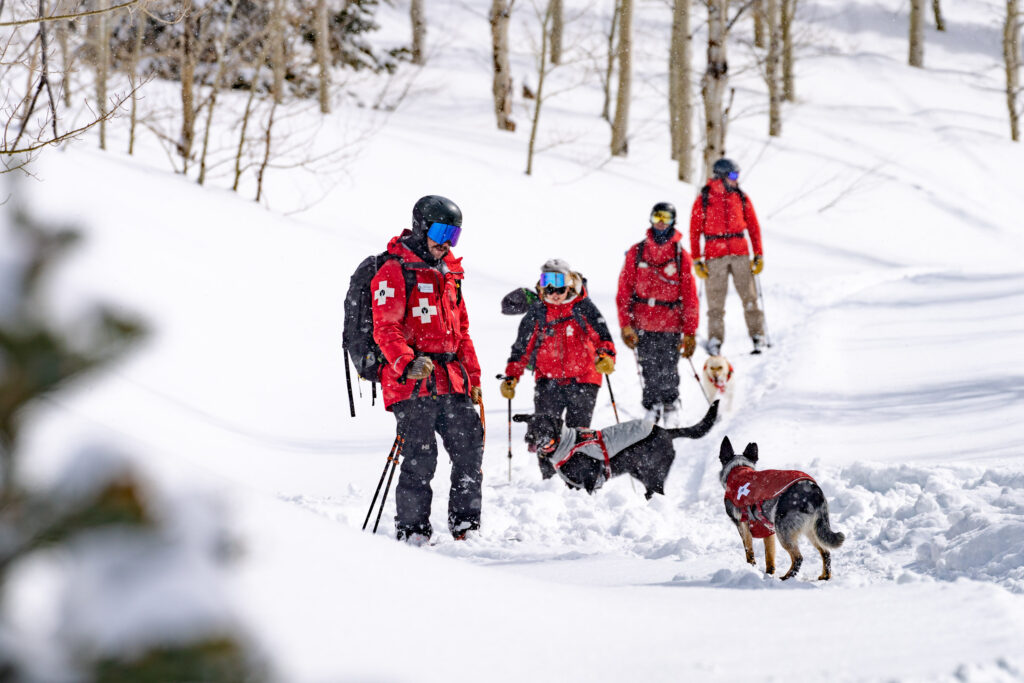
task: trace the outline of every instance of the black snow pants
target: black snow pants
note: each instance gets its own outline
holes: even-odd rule
[[[678,363],[680,358],[679,346],[682,334],[674,332],[660,332],[640,331],[637,352],[643,382],[642,405],[647,411],[658,404],[669,406],[679,398],[679,381]]]
[[[438,453],[435,432],[440,435],[451,462],[451,485],[448,504],[448,526],[454,537],[480,527],[482,478],[483,430],[480,418],[468,396],[459,393],[413,398],[396,403],[392,408],[397,420],[397,433],[404,437],[401,470],[396,490],[396,531],[401,538],[418,532],[429,537],[432,533],[430,518],[432,498],[431,481],[435,473]]]
[[[535,382],[534,409],[535,413],[556,415],[563,418],[566,426],[577,428],[586,428],[590,426],[599,389],[598,385],[573,381],[565,384],[560,384],[555,379],[539,379]],[[538,464],[543,478],[548,479],[557,473],[548,458],[538,458]]]

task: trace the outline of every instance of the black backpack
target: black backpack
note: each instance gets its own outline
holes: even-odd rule
[[[355,368],[358,376],[373,383],[374,397],[376,393],[375,384],[380,381],[380,368],[386,361],[379,347],[373,338],[373,294],[371,290],[371,281],[385,262],[398,257],[388,252],[370,256],[363,260],[352,274],[344,305],[343,351]],[[414,272],[407,268],[402,261],[407,301],[415,283],[416,277]],[[355,416],[348,362],[346,359],[345,365],[351,411],[352,416]]]

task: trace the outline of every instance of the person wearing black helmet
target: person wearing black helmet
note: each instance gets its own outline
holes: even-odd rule
[[[652,207],[646,238],[629,249],[619,278],[616,304],[623,340],[627,347],[636,350],[643,381],[642,403],[647,412],[647,419],[669,426],[678,426],[679,384],[678,364],[679,356],[690,358],[696,345],[695,336],[699,320],[699,307],[690,256],[682,246],[682,236],[676,229],[676,209],[671,203],[659,202]]]
[[[713,164],[713,176],[703,188],[693,204],[690,225],[690,240],[696,274],[707,281],[708,331],[708,354],[718,355],[725,337],[724,316],[729,277],[732,276],[734,286],[742,301],[745,321],[755,352],[759,353],[765,345],[764,316],[759,306],[754,276],[760,273],[764,264],[760,228],[753,205],[738,185],[739,167],[732,159],[722,158]]]
[[[396,489],[396,529],[398,539],[418,544],[428,541],[432,533],[430,517],[432,497],[431,482],[438,458],[435,432],[440,435],[452,464],[447,526],[457,540],[480,527],[482,478],[483,432],[481,420],[472,405],[481,401],[481,370],[468,329],[468,316],[462,294],[463,271],[460,260],[449,251],[457,244],[462,231],[462,212],[451,199],[431,194],[418,200],[413,208],[412,227],[390,241],[388,248],[389,258],[373,277],[373,336],[387,362],[379,374],[386,409],[396,415],[398,434],[404,438],[401,471]]]

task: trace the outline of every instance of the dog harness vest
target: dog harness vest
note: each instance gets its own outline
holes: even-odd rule
[[[742,521],[748,523],[752,536],[756,538],[763,538],[775,534],[774,519],[774,505],[769,505],[770,510],[767,514],[764,509],[765,505],[779,496],[794,484],[800,481],[815,481],[812,477],[804,472],[792,470],[772,470],[758,471],[750,467],[735,467],[729,474],[726,481],[725,499],[742,510]]]
[[[548,457],[562,478],[573,484],[579,484],[570,480],[561,469],[574,455],[581,455],[601,461],[604,465],[606,480],[611,478],[611,459],[623,450],[648,437],[654,429],[654,423],[642,420],[632,420],[600,430],[578,429],[563,426],[558,446]]]

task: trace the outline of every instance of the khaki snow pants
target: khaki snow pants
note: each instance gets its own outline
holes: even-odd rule
[[[708,327],[708,337],[724,341],[725,335],[724,316],[729,276],[731,272],[734,286],[743,303],[745,321],[749,333],[752,338],[756,335],[764,336],[764,316],[759,307],[754,277],[750,269],[750,258],[746,255],[733,255],[706,260],[709,275],[707,282]]]

